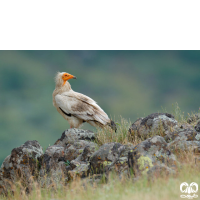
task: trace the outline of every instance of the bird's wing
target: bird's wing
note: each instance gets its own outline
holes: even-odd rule
[[[110,120],[106,113],[100,108],[94,100],[85,95],[75,92],[72,89],[71,91],[62,93],[63,94],[57,94],[55,97],[56,104],[62,109],[65,113],[70,114],[74,116],[83,120],[88,121],[92,120],[93,121],[97,121],[104,125],[111,121]]]

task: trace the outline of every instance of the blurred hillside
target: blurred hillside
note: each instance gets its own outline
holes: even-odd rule
[[[64,120],[52,105],[52,93],[54,89],[54,76],[57,71],[66,71],[76,76],[78,80],[70,80],[73,90],[87,95],[96,100],[106,113],[117,121],[121,117],[129,119],[133,122],[138,118],[158,111],[162,111],[161,107],[166,108],[169,112],[172,111],[172,104],[178,102],[181,110],[185,112],[198,111],[200,104],[200,51],[0,51],[0,164],[13,148],[22,144],[28,140],[38,140],[44,149],[50,144],[52,145],[65,129],[69,128],[68,122]],[[85,124],[82,128],[94,130],[94,128]]]

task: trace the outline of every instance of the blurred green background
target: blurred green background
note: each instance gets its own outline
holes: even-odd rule
[[[108,115],[118,121],[121,116],[134,122],[139,117],[143,117],[154,112],[162,111],[161,107],[166,108],[169,113],[172,109],[172,104],[178,103],[182,111],[191,113],[191,111],[198,111],[200,104],[200,51],[0,51],[0,165],[6,156],[10,154],[11,150],[29,140],[37,140],[45,149],[59,138],[64,130],[70,127],[69,125],[56,110],[52,104],[52,93],[54,89],[54,77],[57,71],[66,72],[76,76],[78,80],[69,80],[73,90],[89,96],[95,100],[104,110]],[[85,125],[81,128],[94,130],[96,129],[88,125]]]

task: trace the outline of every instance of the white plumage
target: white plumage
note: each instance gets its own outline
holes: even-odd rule
[[[71,89],[71,86],[68,81],[70,79],[76,79],[76,77],[65,72],[60,73],[59,71],[56,76],[56,87],[53,93],[53,103],[54,105],[57,109],[60,114],[69,122],[70,126],[70,128],[79,128],[80,126],[83,122],[87,122],[93,126],[98,126],[103,127],[107,125],[111,126],[112,128],[116,130],[116,126],[114,122],[113,121],[109,119],[108,115],[100,108],[94,100],[87,96],[80,93],[76,92]]]

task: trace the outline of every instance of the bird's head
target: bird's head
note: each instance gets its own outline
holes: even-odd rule
[[[76,79],[76,77],[70,74],[65,72],[60,72],[62,73],[58,72],[55,79],[57,85],[60,85],[64,86],[67,80],[68,81],[70,79]]]
[[[76,77],[68,73],[64,72],[62,74],[62,80],[65,82],[70,79],[76,79]]]

